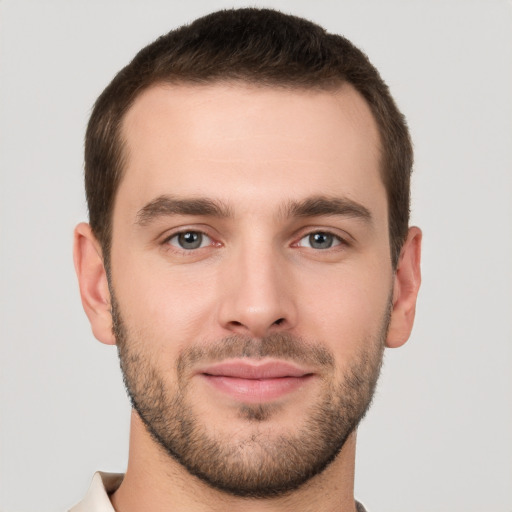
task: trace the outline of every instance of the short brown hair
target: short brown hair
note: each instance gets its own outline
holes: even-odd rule
[[[402,245],[407,235],[409,219],[410,177],[413,160],[412,147],[406,123],[378,72],[363,53],[344,37],[327,33],[323,28],[307,20],[268,9],[245,8],[218,11],[168,33],[141,50],[129,64],[118,73],[96,101],[87,129],[85,143],[85,183],[91,228],[102,245],[106,266],[109,262],[112,227],[112,217],[115,195],[122,176],[124,155],[121,128],[124,115],[142,91],[157,83],[182,83],[199,84],[226,81],[239,81],[271,86],[282,86],[299,89],[327,89],[350,83],[367,101],[379,127],[382,148],[381,173],[387,192],[389,215],[389,230],[392,265],[396,267]]]

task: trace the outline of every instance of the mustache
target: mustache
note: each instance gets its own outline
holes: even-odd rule
[[[182,374],[188,369],[198,364],[221,362],[226,359],[235,358],[249,358],[258,360],[268,357],[291,361],[311,366],[333,369],[335,365],[334,355],[322,345],[309,343],[302,338],[288,333],[273,333],[261,338],[255,338],[238,335],[231,335],[220,340],[190,347],[184,349],[177,359],[176,364],[178,375]]]

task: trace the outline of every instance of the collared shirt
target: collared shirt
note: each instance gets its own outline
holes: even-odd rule
[[[96,472],[93,477],[91,484],[87,493],[82,501],[69,510],[69,512],[115,512],[110,500],[109,495],[116,491],[124,478],[124,474],[112,473]]]
[[[114,473],[95,472],[94,476],[88,492],[82,501],[68,511],[71,512],[115,512],[110,500],[109,496],[118,489],[124,477],[124,474]],[[360,503],[356,502],[356,506],[357,512],[366,512],[364,507]]]

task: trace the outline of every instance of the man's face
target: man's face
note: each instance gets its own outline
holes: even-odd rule
[[[389,246],[386,195],[379,171],[379,139],[377,127],[364,100],[348,85],[335,92],[296,91],[238,85],[160,86],[144,91],[127,114],[123,126],[127,160],[114,208],[111,262],[111,285],[116,336],[126,383],[137,412],[159,444],[191,472],[218,488],[240,495],[267,496],[289,491],[321,471],[335,458],[369,404],[378,375],[389,318],[393,279]]]

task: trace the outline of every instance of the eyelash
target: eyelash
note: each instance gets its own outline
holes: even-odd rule
[[[162,245],[172,246],[174,250],[189,254],[199,249],[202,249],[209,246],[220,246],[221,244],[214,241],[212,237],[203,231],[196,229],[186,229],[173,233],[167,237],[163,240]],[[202,237],[199,247],[188,248],[181,247],[177,245],[172,244],[171,241],[176,238],[177,239],[181,236],[187,235],[188,234],[196,234]],[[204,238],[207,238],[210,242],[203,246]]]
[[[306,248],[321,251],[327,251],[331,249],[337,250],[334,248],[341,246],[349,246],[348,242],[343,238],[338,235],[327,230],[318,229],[316,230],[310,231],[303,235],[293,246],[300,247],[306,247],[299,244],[305,239],[309,239],[310,246]],[[323,248],[319,248],[311,247],[312,239],[315,235],[322,235],[325,237],[330,237],[332,244],[328,247]]]
[[[162,245],[173,248],[172,250],[180,252],[185,255],[189,255],[201,249],[213,246],[219,247],[223,244],[214,240],[212,236],[208,235],[206,232],[199,229],[184,229],[174,232],[163,240]],[[339,250],[350,245],[347,240],[329,230],[319,229],[314,229],[303,233],[297,241],[291,244],[291,247],[301,247],[320,252],[327,252]],[[174,245],[171,241],[187,234],[193,234],[200,235],[201,239],[198,247],[186,248],[178,246],[178,242]],[[311,247],[312,239],[314,235],[321,235],[332,238],[330,246],[323,248],[316,247]],[[309,239],[310,246],[301,245],[301,242],[305,239]],[[204,238],[208,238],[209,242],[203,246]]]

